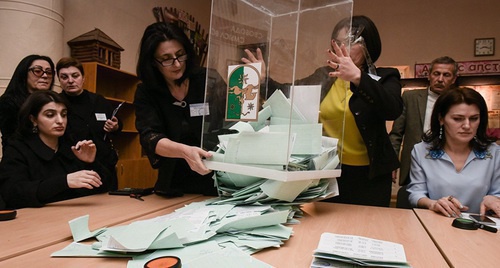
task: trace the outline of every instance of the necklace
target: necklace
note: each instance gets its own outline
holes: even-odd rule
[[[173,104],[182,108],[186,107],[187,105],[186,101],[182,100],[187,96],[188,92],[189,86],[189,80],[187,78],[176,90],[173,86],[174,90],[171,90],[171,93],[174,98],[182,101],[174,101]]]
[[[173,102],[173,105],[179,106],[179,107],[183,108],[187,106],[187,103],[184,101],[182,101],[178,102],[180,101],[177,101]]]

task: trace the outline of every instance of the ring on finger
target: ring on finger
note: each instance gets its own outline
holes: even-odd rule
[[[451,195],[448,197],[448,201],[450,201],[450,203],[453,199],[455,197]]]
[[[335,71],[338,71],[340,67],[340,64],[337,63],[337,65],[335,69]]]

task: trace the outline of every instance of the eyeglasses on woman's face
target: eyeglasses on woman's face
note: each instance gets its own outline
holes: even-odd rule
[[[188,56],[187,54],[184,54],[177,57],[165,59],[164,60],[160,60],[155,58],[155,62],[156,61],[162,65],[163,67],[167,67],[173,65],[177,59],[178,63],[183,62],[187,60]]]
[[[47,77],[52,77],[54,75],[54,71],[52,69],[48,69],[42,70],[44,69],[40,66],[35,66],[28,69],[28,71],[30,71],[37,77],[42,77],[44,73],[45,75],[46,73]]]

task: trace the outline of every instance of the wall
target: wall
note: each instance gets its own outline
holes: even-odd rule
[[[500,59],[500,29],[498,22],[498,15],[500,11],[500,1],[496,0],[403,0],[354,0],[354,15],[365,15],[369,17],[376,23],[381,35],[383,46],[383,52],[376,65],[410,65],[412,76],[415,63],[428,63],[440,56],[448,55],[458,61],[487,60]],[[496,37],[496,55],[487,57],[474,57],[474,38]]]
[[[19,1],[6,1],[0,0],[0,34],[1,38],[0,47],[0,95],[4,92],[18,63],[26,56],[30,54],[37,54],[46,55],[54,59],[62,56],[64,20],[63,13],[63,0],[41,0]]]
[[[413,76],[414,63],[426,63],[439,56],[448,55],[460,61],[500,59],[500,27],[498,27],[497,17],[500,12],[500,1],[496,0],[403,0],[354,0],[354,15],[364,14],[370,17],[376,24],[379,29],[383,43],[383,52],[377,64],[381,66],[394,65],[409,65]],[[101,29],[125,49],[122,55],[122,69],[135,73],[138,45],[143,32],[146,26],[155,21],[151,9],[156,6],[164,6],[175,7],[186,11],[192,15],[208,30],[210,21],[211,0],[149,0],[145,1],[129,0],[65,0],[64,5],[64,43],[73,38],[96,27]],[[473,49],[474,38],[495,37],[497,50],[496,55],[488,57],[474,57]],[[65,43],[63,55],[69,55],[69,48]]]
[[[435,0],[354,0],[354,14],[364,14],[373,19],[378,26],[383,42],[383,52],[376,65],[410,65],[412,75],[414,63],[426,63],[439,56],[448,55],[460,61],[499,59],[500,28],[497,22],[497,17],[500,12],[500,2],[496,0]],[[124,48],[121,69],[135,73],[138,45],[145,27],[155,21],[151,8],[157,6],[170,6],[190,12],[208,31],[209,26],[211,1],[207,0],[86,0],[65,0],[63,13],[64,21],[62,55],[69,55],[69,48],[65,42],[97,27],[103,31]],[[497,55],[489,57],[473,57],[473,39],[481,37],[496,37]],[[4,51],[25,50],[25,54],[33,52],[49,54],[49,48],[40,47],[41,42],[25,42],[9,49],[4,44],[0,44]],[[0,7],[0,21],[3,26],[0,31],[5,40],[9,40],[9,35],[5,38],[7,29],[16,29],[23,34],[25,29],[8,23],[4,11]],[[10,54],[0,54],[2,74],[7,72],[12,73],[19,59],[6,58]],[[47,0],[33,0],[29,1],[0,1],[4,7],[7,3],[51,2]],[[4,82],[0,83],[0,94],[4,90],[9,78],[5,77]],[[27,11],[33,7],[26,6]],[[58,47],[62,44],[52,44]]]
[[[109,36],[116,42],[125,49],[121,55],[121,69],[130,72],[135,73],[136,64],[140,40],[145,29],[150,24],[156,22],[155,18],[152,11],[153,7],[174,7],[186,11],[195,17],[208,32],[209,28],[210,12],[211,2],[208,0],[148,0],[144,1],[130,0],[67,0],[65,3],[64,14],[65,19],[64,40],[66,42],[97,27]],[[70,50],[66,43],[64,54],[69,56]]]

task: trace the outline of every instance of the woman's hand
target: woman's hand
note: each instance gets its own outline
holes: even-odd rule
[[[452,196],[446,196],[448,197],[443,197],[438,200],[430,200],[430,205],[427,207],[431,210],[435,212],[440,213],[448,217],[460,217],[462,211],[467,211],[468,207],[462,205],[460,201],[456,198]]]
[[[118,123],[118,119],[114,116],[110,119],[106,120],[105,124],[104,125],[104,131],[108,132],[113,132],[117,130],[118,130],[119,126]]]
[[[484,197],[483,196],[483,201],[481,202],[480,209],[480,213],[481,215],[485,215],[488,210],[492,210],[496,217],[500,216],[500,198],[496,196],[488,195]]]
[[[91,163],[94,162],[96,154],[97,149],[95,145],[92,140],[85,140],[81,141],[78,141],[76,145],[71,147],[72,150],[75,156],[80,160],[87,163]]]
[[[202,175],[206,175],[212,171],[206,167],[202,161],[202,158],[211,158],[212,154],[198,147],[192,146],[187,146],[187,144],[183,154],[183,157],[186,161],[192,170]]]
[[[67,175],[67,182],[69,187],[72,188],[84,188],[91,189],[100,187],[102,184],[101,178],[97,172],[89,170],[81,170]]]
[[[265,62],[263,58],[262,52],[260,48],[257,48],[256,52],[256,56],[248,49],[246,49],[244,50],[247,55],[248,58],[244,58],[246,57],[241,58],[241,61],[247,64],[252,63],[261,63],[261,81],[264,81],[267,75],[266,72],[267,71]]]
[[[329,49],[326,51],[329,58],[326,63],[335,70],[329,73],[329,76],[341,78],[342,80],[351,82],[358,87],[361,77],[361,70],[356,64],[351,57],[344,44],[339,47],[337,43],[332,39],[332,46],[335,50],[333,51]],[[360,46],[357,44],[350,48],[354,50],[355,46]],[[362,58],[357,60],[363,62],[365,58]],[[360,53],[356,53],[357,56]]]

